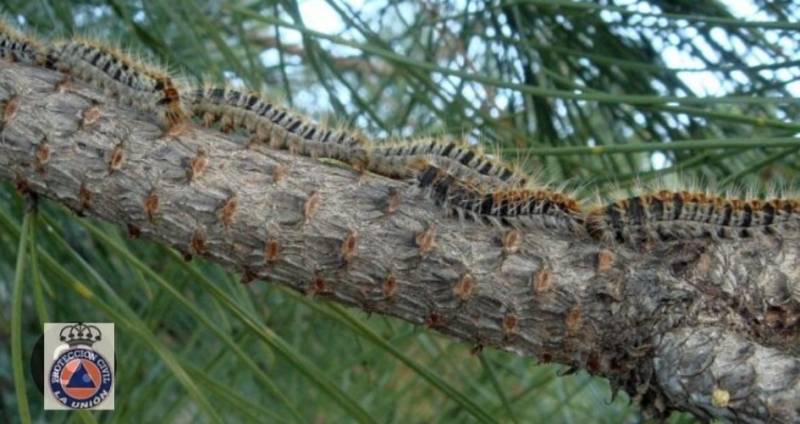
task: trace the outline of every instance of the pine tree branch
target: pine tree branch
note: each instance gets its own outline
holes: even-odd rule
[[[63,93],[55,89],[62,76],[50,71],[1,62],[0,99],[6,99],[6,122],[0,141],[0,176],[16,181],[18,189],[46,196],[82,213],[104,219],[195,256],[203,257],[243,274],[245,279],[274,280],[315,296],[432,327],[445,334],[481,346],[493,346],[547,362],[554,361],[604,377],[633,396],[646,411],[660,417],[675,410],[745,422],[797,422],[800,418],[800,360],[792,349],[800,344],[800,246],[797,235],[740,241],[690,241],[656,244],[644,250],[602,245],[586,239],[532,228],[521,231],[522,243],[502,248],[503,230],[444,216],[440,206],[410,189],[407,183],[372,175],[360,176],[352,170],[260,146],[247,148],[241,138],[197,127],[178,137],[163,138],[152,117],[130,111],[76,82]],[[83,118],[96,102],[101,115],[95,122]],[[16,96],[17,110],[13,113],[8,101]]]

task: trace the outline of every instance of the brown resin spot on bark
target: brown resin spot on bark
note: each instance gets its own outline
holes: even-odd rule
[[[349,265],[357,255],[358,251],[358,234],[354,229],[350,229],[347,234],[341,245],[340,250],[340,257],[345,263]]]
[[[200,149],[196,154],[191,160],[188,167],[187,172],[187,181],[192,182],[193,181],[204,173],[208,165],[208,156],[204,150]]]
[[[771,307],[765,312],[764,317],[764,322],[767,327],[774,328],[783,326],[784,317],[784,313],[782,309]]]
[[[25,177],[18,173],[15,176],[14,182],[15,190],[21,195],[26,195],[31,193],[30,185],[28,181]]]
[[[151,190],[148,195],[144,199],[143,204],[144,210],[150,223],[154,223],[155,216],[158,212],[159,208],[159,199],[157,195],[154,190]]]
[[[227,229],[233,223],[234,217],[237,211],[238,198],[237,198],[236,194],[231,194],[225,201],[218,211],[218,216],[219,220],[223,227]]]
[[[432,311],[427,316],[425,321],[425,325],[429,328],[433,328],[441,325],[442,323],[442,317],[438,312],[434,311]]]
[[[185,121],[178,121],[170,124],[165,130],[161,137],[162,138],[173,138],[178,137],[187,133],[189,127]]]
[[[308,223],[314,217],[317,212],[321,202],[321,195],[317,192],[313,192],[307,199],[304,204],[303,213],[304,211],[304,223]]]
[[[569,333],[575,333],[580,327],[582,318],[580,309],[578,307],[574,307],[568,311],[565,320],[565,325]]]
[[[49,143],[44,139],[36,145],[35,154],[35,166],[38,172],[43,172],[45,167],[49,161],[51,155]]]
[[[108,174],[111,175],[117,171],[121,168],[124,161],[124,149],[122,143],[115,146],[111,153],[108,163]]]
[[[79,189],[78,198],[81,210],[86,210],[90,208],[93,195],[93,193],[86,187],[85,182],[82,182]]]
[[[453,294],[457,297],[462,301],[467,301],[471,298],[474,289],[475,283],[474,279],[471,274],[465,272],[459,279],[456,283],[453,288]]]
[[[600,360],[599,355],[595,352],[590,352],[587,358],[586,363],[586,367],[589,372],[593,374],[597,373],[600,369]]]
[[[598,273],[603,273],[609,271],[613,266],[615,261],[615,257],[614,253],[607,249],[602,249],[597,253],[596,264],[596,268]]]
[[[279,164],[274,167],[272,175],[274,183],[278,183],[284,179],[288,175],[289,167],[285,164]]]
[[[315,276],[311,282],[309,294],[315,296],[326,293],[327,289],[326,284],[323,278],[319,276]]]
[[[92,125],[98,121],[102,115],[100,107],[96,104],[85,109],[81,113],[81,117],[80,128],[84,129]]]
[[[19,108],[19,96],[13,95],[2,103],[2,116],[0,120],[0,128],[4,127],[13,119],[17,112]]]
[[[435,247],[435,226],[431,224],[427,229],[415,235],[415,245],[419,248],[419,256],[425,256],[429,252]]]
[[[508,337],[516,333],[517,328],[519,319],[515,314],[506,314],[503,319],[503,331],[505,336]]]
[[[70,85],[71,81],[70,75],[67,74],[54,85],[54,91],[58,93],[65,93],[68,89]]]
[[[540,294],[548,292],[552,286],[552,273],[549,266],[545,264],[544,266],[532,275],[531,280],[531,286],[535,294]]]
[[[399,209],[401,202],[401,196],[399,192],[395,187],[389,188],[386,200],[385,208],[384,210],[387,215],[391,215],[395,213]]]
[[[382,289],[384,298],[390,301],[393,301],[395,297],[397,289],[397,282],[394,274],[390,272],[385,279],[383,283]]]
[[[207,251],[207,241],[205,232],[201,229],[196,229],[193,234],[190,244],[190,252],[194,254],[200,255],[204,255]]]
[[[265,245],[264,254],[264,258],[266,262],[271,263],[275,262],[279,257],[281,248],[279,243],[276,238],[270,237],[267,241]]]
[[[522,239],[522,235],[520,231],[515,229],[511,229],[503,234],[501,238],[501,243],[503,248],[503,252],[507,254],[511,254],[516,253],[519,249],[521,245]]]

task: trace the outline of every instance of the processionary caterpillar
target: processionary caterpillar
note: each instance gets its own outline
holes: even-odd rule
[[[42,45],[6,24],[0,22],[0,56],[60,69],[96,86],[126,103],[146,112],[157,112],[162,121],[171,128],[182,123],[188,112],[203,119],[206,126],[221,120],[222,129],[244,128],[252,134],[254,140],[268,142],[272,148],[286,148],[307,156],[334,158],[349,164],[359,170],[367,170],[394,178],[411,178],[415,176],[413,163],[426,160],[450,168],[456,177],[467,179],[498,186],[523,186],[528,179],[502,162],[492,160],[479,151],[462,143],[429,139],[406,142],[396,142],[373,146],[363,137],[352,131],[329,129],[265,100],[261,95],[214,87],[192,90],[190,105],[184,105],[186,99],[167,72],[152,65],[142,63],[119,50],[88,39],[77,37],[69,41],[59,41],[47,51]]]
[[[47,48],[35,39],[24,34],[7,22],[0,20],[0,57],[7,59],[66,71],[114,95],[142,111],[155,112],[171,128],[184,122],[189,113],[202,119],[208,125],[220,121],[223,130],[242,128],[250,132],[255,140],[267,142],[274,148],[288,148],[304,155],[334,158],[361,170],[367,170],[395,178],[416,178],[419,186],[427,190],[438,203],[455,211],[461,217],[467,216],[479,221],[514,226],[534,224],[588,234],[600,241],[629,243],[704,238],[716,239],[749,237],[759,234],[780,235],[785,229],[800,230],[800,199],[745,200],[689,191],[660,191],[619,200],[583,213],[578,201],[567,195],[543,188],[528,188],[530,178],[500,161],[495,161],[468,145],[441,139],[428,139],[372,145],[366,138],[355,132],[328,128],[266,101],[262,96],[224,88],[199,88],[186,95],[167,72],[151,65],[144,64],[114,48],[81,38],[57,42]],[[117,168],[114,160],[109,172]]]
[[[541,188],[502,188],[494,191],[466,183],[460,180],[445,170],[429,163],[421,169],[418,178],[419,187],[427,189],[438,203],[453,210],[460,218],[467,217],[479,222],[486,222],[498,225],[517,227],[534,226],[564,230],[573,233],[582,231],[583,219],[579,203],[567,195]]]
[[[179,89],[167,72],[149,64],[141,63],[119,50],[87,39],[77,38],[72,40],[56,42],[55,46],[50,50],[50,55],[57,59],[57,66],[59,70],[70,73],[80,79],[94,85],[112,95],[116,95],[120,100],[146,112],[156,112],[163,123],[171,128],[184,122],[186,115]]]
[[[429,162],[440,167],[446,167],[455,178],[498,187],[521,187],[527,184],[529,177],[514,169],[505,163],[488,158],[484,153],[466,144],[453,141],[446,141],[430,138],[410,141],[401,141],[377,145],[370,149],[370,171],[395,178],[413,178],[416,174],[415,163],[422,163]]]
[[[596,240],[636,245],[650,241],[668,241],[694,239],[725,239],[754,237],[759,234],[780,235],[789,230],[800,230],[800,200],[777,198],[769,200],[750,199],[746,200],[698,192],[663,190],[616,201],[606,206],[596,207],[584,213],[578,201],[567,195],[541,188],[494,188],[475,185],[461,180],[448,171],[431,164],[424,164],[419,171],[418,185],[427,190],[437,202],[447,208],[451,208],[461,217],[465,216],[477,221],[517,227],[532,223],[589,235]]]
[[[225,132],[236,128],[243,128],[250,133],[254,141],[267,143],[274,148],[285,148],[306,156],[335,158],[349,164],[358,169],[365,169],[368,160],[366,141],[358,135],[345,131],[337,131],[308,121],[304,118],[272,103],[255,93],[247,93],[225,88],[210,87],[194,90],[190,104],[193,115],[202,119],[205,125],[209,126],[218,121]]]
[[[800,221],[797,216],[800,211],[800,201],[795,199],[745,200],[695,192],[662,190],[655,193],[647,194],[616,201],[606,206],[595,208],[588,213],[586,221],[587,230],[592,237],[599,240],[635,243],[656,240],[663,241],[702,238],[722,239],[731,238],[746,238],[761,234],[773,235],[780,234],[788,228],[800,229]]]
[[[307,156],[334,158],[349,164],[359,170],[367,170],[394,178],[412,178],[417,174],[412,163],[425,160],[449,167],[456,176],[490,182],[494,185],[525,185],[527,178],[504,163],[491,160],[482,153],[464,144],[430,139],[373,145],[360,135],[351,131],[329,129],[273,104],[256,93],[246,93],[226,88],[211,87],[194,90],[191,103],[192,114],[201,119],[207,127],[218,121],[224,131],[242,127],[251,134],[254,141],[267,142],[274,148],[286,148]]]
[[[45,47],[35,38],[26,34],[12,26],[6,18],[0,18],[0,57],[6,59],[23,63],[34,64],[46,67],[52,67],[53,63],[53,58],[48,56]]]

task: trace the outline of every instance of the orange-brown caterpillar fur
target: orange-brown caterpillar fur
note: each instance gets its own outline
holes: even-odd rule
[[[418,185],[427,191],[436,202],[456,212],[460,218],[467,217],[477,221],[516,227],[532,223],[577,234],[587,234],[598,241],[626,243],[634,245],[647,242],[710,238],[715,239],[746,238],[761,234],[778,236],[788,229],[800,229],[800,200],[779,198],[766,200],[725,197],[701,192],[660,190],[615,201],[605,206],[595,207],[583,212],[579,201],[567,195],[543,188],[498,188],[479,186],[461,180],[448,171],[429,163],[422,166],[418,178]]]
[[[335,158],[349,164],[358,169],[365,169],[367,160],[367,148],[365,139],[356,133],[331,129],[310,121],[286,108],[276,105],[257,93],[247,93],[232,89],[216,87],[194,89],[190,102],[192,114],[201,119],[207,125],[219,122],[224,132],[236,128],[242,128],[250,133],[254,141],[268,143],[271,147],[287,149],[306,156]]]
[[[187,116],[179,88],[167,72],[156,67],[136,60],[119,50],[87,39],[77,38],[72,40],[57,42],[49,52],[50,56],[56,59],[58,69],[68,72],[78,78],[96,86],[109,94],[117,96],[122,101],[147,112],[156,112],[164,124],[171,128],[181,124]]]
[[[467,144],[441,139],[422,139],[414,141],[374,144],[356,132],[330,129],[267,101],[260,95],[223,88],[200,88],[184,92],[166,71],[141,62],[114,48],[81,38],[53,43],[49,48],[0,20],[0,57],[16,61],[62,70],[103,89],[140,110],[157,113],[171,128],[178,127],[190,113],[208,124],[219,122],[223,130],[241,128],[250,132],[254,140],[266,142],[273,148],[286,148],[305,155],[338,159],[360,170],[368,170],[393,178],[413,178],[438,203],[460,216],[500,225],[523,226],[531,223],[576,234],[587,234],[602,242],[637,243],[701,238],[716,239],[752,237],[760,234],[775,235],[799,228],[800,199],[746,200],[690,191],[659,191],[618,200],[583,212],[579,202],[568,195],[544,188],[529,186],[531,178],[502,162],[493,160]],[[124,156],[121,143],[114,150],[108,163],[109,175],[121,168]],[[305,221],[311,220],[319,204],[319,194],[314,194],[304,205]],[[7,122],[17,107],[13,97],[4,107],[3,122]],[[205,167],[205,158],[201,156],[188,179],[195,178]],[[151,221],[157,209],[157,202],[148,202],[146,208]],[[387,213],[395,212],[398,196],[391,194]],[[503,240],[503,247],[509,252],[516,250],[516,242]],[[422,255],[433,246],[418,241]],[[40,165],[46,164],[46,157],[40,154]],[[284,172],[275,172],[276,182]]]
[[[454,177],[469,182],[495,187],[520,187],[525,185],[531,178],[503,162],[493,160],[479,150],[472,147],[463,142],[428,138],[409,141],[399,141],[372,146],[369,150],[369,171],[395,178],[412,178],[418,175],[420,164],[430,163],[442,167],[446,167]]]
[[[193,115],[209,126],[218,122],[224,132],[239,127],[249,132],[253,141],[268,143],[271,147],[287,149],[306,156],[334,158],[349,164],[359,170],[366,170],[394,178],[413,178],[417,170],[412,166],[416,161],[429,160],[443,166],[449,166],[460,177],[474,179],[496,185],[524,185],[529,178],[507,164],[489,159],[486,155],[464,143],[431,139],[386,143],[374,145],[357,132],[331,129],[307,119],[267,100],[264,96],[221,87],[209,87],[193,90],[190,106]]]
[[[48,56],[47,51],[43,44],[33,37],[18,30],[5,19],[0,17],[0,58],[8,59],[12,61],[38,65],[48,67],[52,67],[53,58]]]
[[[800,200],[775,198],[770,200],[728,198],[706,193],[661,190],[653,193],[636,196],[616,201],[608,205],[592,209],[587,215],[586,224],[588,233],[598,240],[635,243],[659,240],[663,241],[704,238],[718,239],[751,237],[760,234],[774,235],[782,233],[787,227],[797,229],[800,225],[797,215],[800,211]]]
[[[564,229],[571,232],[579,232],[583,224],[583,218],[578,201],[566,195],[543,188],[503,188],[491,190],[463,182],[448,172],[434,165],[426,165],[417,178],[419,186],[428,191],[435,200],[446,208],[454,210],[460,218],[467,217],[479,222],[486,222],[499,225],[522,226],[534,225],[542,227]]]

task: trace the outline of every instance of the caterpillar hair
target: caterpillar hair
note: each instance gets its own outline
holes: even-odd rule
[[[582,232],[583,224],[583,216],[578,202],[567,195],[542,188],[503,188],[492,190],[466,183],[445,170],[429,163],[420,171],[417,179],[419,187],[427,190],[438,203],[451,210],[461,218],[467,217],[476,221],[503,226],[517,227],[536,226],[566,231],[570,233]]]
[[[186,117],[185,109],[179,88],[167,72],[133,58],[119,50],[82,38],[75,38],[71,40],[56,42],[50,53],[51,56],[57,59],[57,66],[60,70],[68,72],[78,78],[96,86],[112,95],[116,95],[120,100],[146,112],[154,112],[158,114],[161,121],[170,128],[183,123]]]
[[[417,174],[412,164],[417,161],[428,160],[452,168],[459,178],[476,179],[496,185],[525,185],[527,178],[503,163],[491,160],[486,155],[462,143],[451,142],[429,139],[372,146],[366,139],[357,133],[345,130],[334,130],[307,120],[267,100],[259,94],[247,93],[232,89],[215,87],[194,90],[191,102],[192,114],[209,126],[218,122],[224,131],[241,128],[249,132],[255,142],[268,142],[273,148],[286,148],[306,156],[325,157],[340,160],[360,170],[366,170],[394,178],[412,178]]]
[[[424,163],[429,162],[440,167],[446,167],[455,178],[466,181],[474,181],[498,187],[522,187],[526,185],[530,178],[505,163],[488,158],[484,153],[462,142],[431,139],[416,140],[409,142],[396,142],[374,146],[370,152],[370,171],[396,178],[412,178],[416,175],[414,163]]]
[[[26,34],[14,27],[7,18],[0,18],[0,57],[5,59],[24,63],[49,67],[53,66],[54,59],[47,54],[47,49],[37,40],[33,37]]]
[[[588,213],[586,223],[589,234],[595,239],[625,243],[637,243],[659,240],[663,241],[700,238],[723,239],[752,237],[760,234],[781,235],[786,229],[800,229],[800,221],[797,216],[800,211],[800,200],[776,198],[769,200],[745,200],[695,192],[662,190],[657,192],[616,201],[608,205],[594,208]]]
[[[349,164],[362,171],[367,165],[369,148],[365,139],[356,133],[344,130],[335,130],[307,120],[299,115],[268,101],[261,95],[254,93],[247,93],[227,88],[209,87],[194,90],[191,102],[191,110],[193,115],[202,119],[207,126],[219,121],[223,130],[241,128],[250,133],[254,141],[267,143],[274,148],[285,148],[306,156],[333,158]]]

